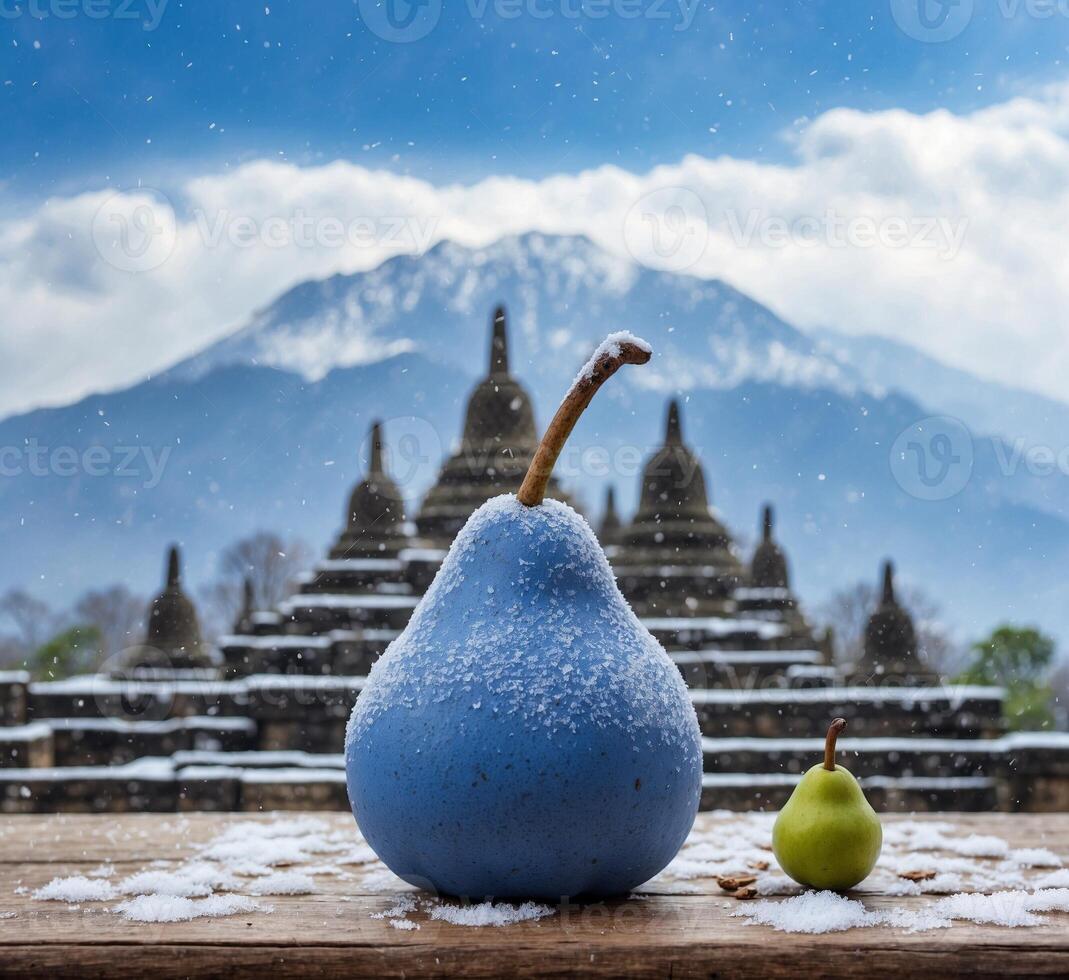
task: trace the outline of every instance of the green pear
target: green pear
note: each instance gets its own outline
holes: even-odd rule
[[[783,871],[796,882],[812,888],[842,891],[854,887],[870,874],[880,854],[882,843],[882,829],[878,818],[853,775],[845,768],[835,764],[835,745],[838,734],[846,727],[846,720],[839,718],[832,723],[827,735],[824,762],[806,772],[777,818],[773,830],[773,852]]]

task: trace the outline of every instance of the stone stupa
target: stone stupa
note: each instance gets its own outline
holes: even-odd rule
[[[919,654],[917,635],[911,615],[898,601],[895,591],[893,562],[887,560],[883,566],[881,599],[878,606],[869,619],[865,630],[863,655],[853,671],[852,682],[858,684],[877,684],[883,682],[891,682],[899,686],[922,686],[937,683],[939,678],[923,664]]]
[[[597,536],[603,548],[608,549],[617,543],[622,529],[622,523],[616,508],[615,495],[615,490],[614,486],[608,486],[606,493],[605,504],[601,521],[598,527]]]
[[[506,310],[498,306],[493,316],[487,376],[473,389],[468,401],[460,447],[444,464],[434,485],[425,498],[415,521],[421,540],[446,549],[470,515],[489,498],[518,489],[537,448],[539,438],[530,397],[525,389],[510,373]],[[555,482],[551,480],[548,496],[564,500]]]
[[[401,493],[393,479],[387,474],[384,464],[382,423],[374,420],[369,432],[370,456],[366,477],[354,487],[348,503],[345,525],[330,553],[330,559],[339,559],[393,555],[406,543],[404,504]]]
[[[751,559],[747,583],[735,592],[738,613],[784,623],[790,634],[804,642],[812,642],[812,630],[800,610],[800,605],[791,590],[789,564],[784,550],[774,537],[774,510],[768,503],[762,509],[762,537]]]
[[[122,660],[121,672],[142,671],[161,673],[212,668],[212,660],[208,651],[202,643],[198,616],[194,605],[182,588],[180,551],[177,546],[172,546],[168,553],[165,587],[152,601],[147,609],[145,638],[142,646],[130,650]]]
[[[710,509],[704,472],[695,454],[683,441],[679,404],[673,399],[668,406],[664,444],[646,463],[642,478],[639,509],[631,523],[621,530],[612,561],[621,589],[640,615],[673,616],[698,616],[725,615],[732,610],[732,593],[744,577],[728,532]]]

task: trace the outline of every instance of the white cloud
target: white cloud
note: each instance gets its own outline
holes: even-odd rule
[[[472,186],[440,186],[340,162],[310,169],[266,160],[190,179],[172,194],[175,211],[151,192],[98,191],[48,200],[26,216],[0,225],[0,413],[55,402],[135,381],[223,336],[286,288],[302,280],[365,269],[400,251],[420,251],[444,237],[479,246],[505,234],[533,230],[587,234],[607,248],[664,267],[725,279],[797,324],[898,336],[959,367],[1063,399],[1069,368],[1069,93],[1069,86],[1049,89],[965,116],[831,110],[797,131],[790,165],[694,156],[639,176],[611,166],[534,181],[495,176]]]

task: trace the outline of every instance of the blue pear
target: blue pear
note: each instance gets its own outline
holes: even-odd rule
[[[459,534],[433,583],[407,626],[372,669],[351,717],[346,742],[348,792],[355,818],[367,842],[390,869],[408,882],[446,894],[475,898],[522,897],[558,901],[569,896],[623,894],[661,871],[674,857],[692,827],[701,792],[702,753],[696,717],[680,673],[623,599],[604,554],[586,521],[566,504],[542,498],[555,461],[571,429],[599,386],[624,363],[646,363],[650,348],[628,335],[608,337],[577,379],[545,435],[519,493],[495,498],[476,511]]]

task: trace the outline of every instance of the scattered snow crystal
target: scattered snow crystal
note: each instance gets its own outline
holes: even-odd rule
[[[428,914],[430,918],[462,926],[503,926],[515,923],[539,919],[555,914],[556,908],[532,902],[526,902],[520,905],[498,904],[490,902],[465,906],[447,904],[434,905],[429,908]]]
[[[33,899],[47,901],[61,901],[71,903],[111,900],[116,897],[116,890],[110,883],[101,879],[91,879],[81,875],[64,878],[55,878],[47,884],[33,893]]]

